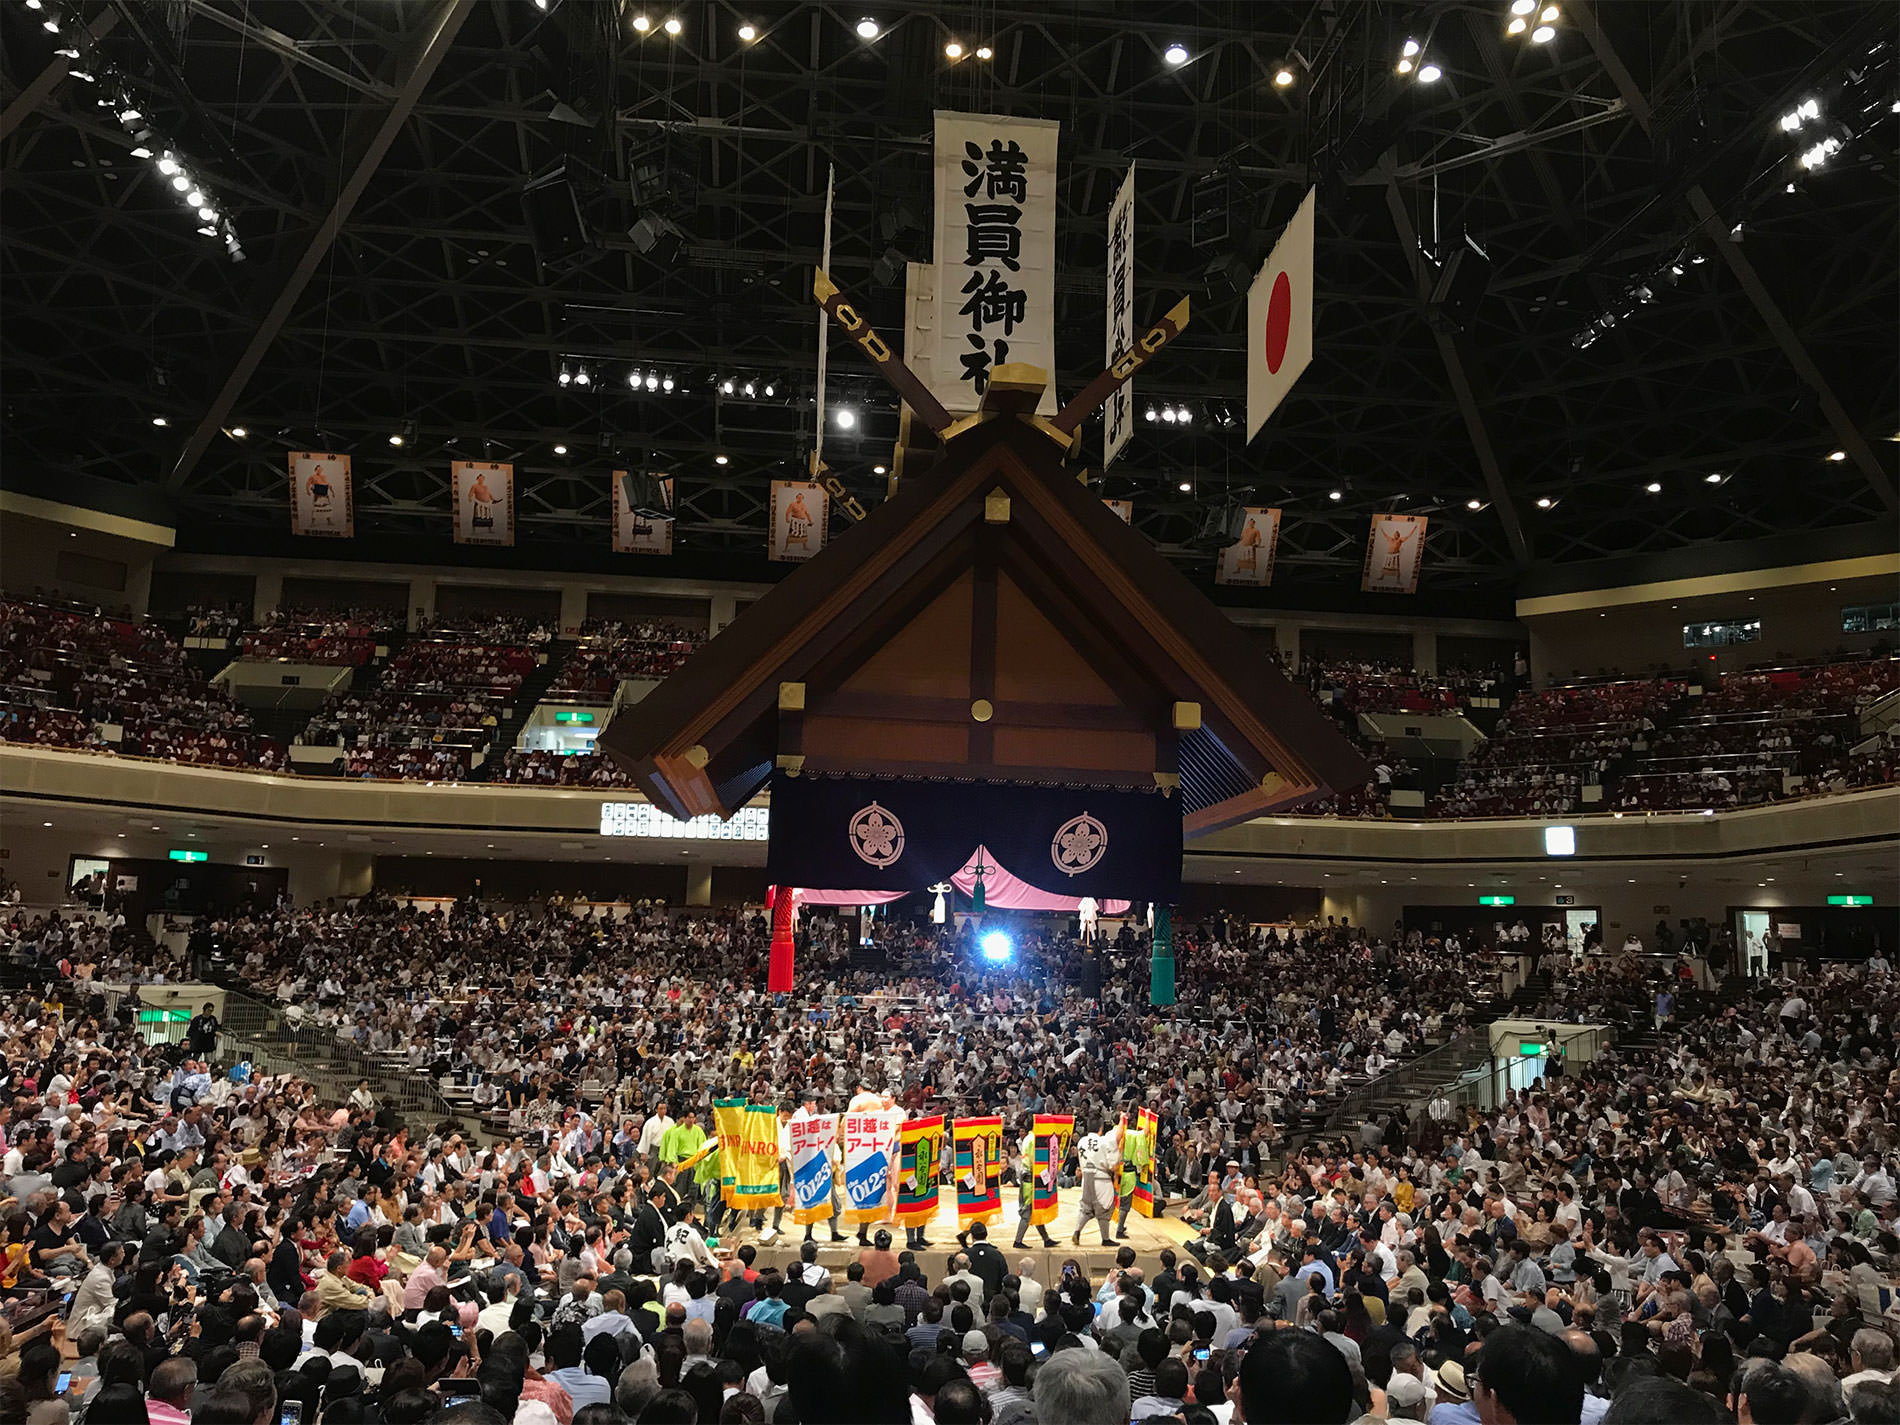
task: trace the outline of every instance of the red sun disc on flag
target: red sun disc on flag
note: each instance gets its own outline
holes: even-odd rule
[[[1292,303],[1289,275],[1284,270],[1276,275],[1270,295],[1264,333],[1265,355],[1268,371],[1276,375],[1285,359],[1290,330]]]

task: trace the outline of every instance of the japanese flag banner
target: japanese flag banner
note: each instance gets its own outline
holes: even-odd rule
[[[1248,371],[1247,382],[1247,438],[1252,439],[1290,390],[1312,359],[1312,321],[1314,262],[1314,219],[1316,188],[1309,191],[1249,289],[1247,328]]]
[[[935,294],[931,305],[935,339],[927,361],[913,361],[913,367],[949,412],[975,412],[994,366],[1023,362],[1041,368],[1050,378],[1038,409],[1044,416],[1056,414],[1054,321],[1058,122],[940,111],[935,114]]]
[[[1417,592],[1428,521],[1427,517],[1401,514],[1376,514],[1372,517],[1362,580],[1362,591],[1412,594]]]

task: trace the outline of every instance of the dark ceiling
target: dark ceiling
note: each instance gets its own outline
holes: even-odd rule
[[[1193,296],[1193,326],[1139,382],[1138,407],[1187,404],[1192,425],[1142,421],[1103,493],[1134,498],[1137,525],[1181,558],[1210,498],[1243,489],[1286,510],[1277,581],[1289,597],[1356,588],[1367,514],[1384,508],[1431,512],[1427,589],[1501,601],[1531,567],[1894,519],[1896,404],[1896,74],[1892,12],[1886,4],[1564,3],[1549,44],[1505,34],[1510,3],[927,4],[890,0],[829,4],[491,0],[123,0],[5,9],[0,478],[99,477],[168,494],[186,547],[287,552],[285,450],[353,451],[359,538],[353,553],[418,557],[445,544],[449,458],[514,460],[524,560],[606,566],[608,467],[664,469],[680,478],[679,568],[758,572],[768,479],[802,470],[810,436],[817,317],[808,296],[829,164],[838,169],[833,272],[887,333],[901,333],[902,278],[873,270],[886,251],[927,259],[934,107],[1060,118],[1059,387],[1068,394],[1101,367],[1106,208],[1129,161],[1136,163],[1139,318]],[[1315,362],[1258,440],[1243,443],[1242,287],[1312,182],[1321,185]],[[866,502],[881,495],[896,425],[893,401],[850,351],[833,348],[831,387],[865,413],[858,432],[827,435],[826,458]],[[531,243],[522,188],[566,161],[589,244],[563,262]],[[199,227],[117,117],[122,103],[196,174],[242,243],[242,263]],[[1490,256],[1490,287],[1460,331],[1421,295],[1467,237]],[[643,216],[674,222],[685,242],[671,262],[644,256],[630,231]],[[1431,86],[1393,72],[1408,35],[1444,73]],[[628,391],[634,366],[674,377],[674,392]],[[563,359],[600,372],[589,390],[556,383]],[[1797,156],[1831,134],[1842,146],[1815,172]],[[1778,116],[1812,96],[1820,116],[1786,132]],[[946,58],[951,38],[994,58]]]

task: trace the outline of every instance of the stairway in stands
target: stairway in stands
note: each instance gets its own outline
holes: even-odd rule
[[[547,646],[547,660],[537,665],[525,678],[514,700],[509,716],[497,726],[486,760],[474,773],[470,780],[494,780],[492,774],[509,751],[515,749],[521,728],[544,697],[559,671],[573,651],[573,644],[554,643]]]

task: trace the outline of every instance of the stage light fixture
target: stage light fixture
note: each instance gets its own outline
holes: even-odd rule
[[[191,180],[187,175],[181,172],[173,177],[172,185],[176,191],[183,193],[191,188]]]
[[[167,427],[169,423],[166,417],[160,415],[152,417],[151,423],[155,427],[162,428]]]
[[[563,361],[560,366],[559,373],[557,379],[559,386],[568,387],[572,381],[572,373],[567,362]]]
[[[1528,22],[1520,16],[1511,19],[1507,25],[1506,34],[1512,36],[1522,34],[1528,27]]]
[[[575,384],[582,387],[586,387],[592,384],[592,377],[586,365],[579,365],[575,371],[574,380]]]
[[[715,464],[722,467],[729,464],[729,457],[721,452],[714,457]]]
[[[1481,500],[1473,498],[1468,500],[1466,506],[1469,511],[1478,511],[1482,509],[1483,505]]]
[[[750,43],[757,39],[757,28],[748,22],[739,26],[738,35],[742,42]]]
[[[1185,46],[1177,42],[1169,46],[1165,51],[1163,57],[1168,64],[1177,67],[1186,63],[1190,57],[1189,52]]]
[[[1187,493],[1191,491],[1191,482],[1184,480],[1178,483],[1178,488],[1180,492]]]
[[[775,388],[773,383],[768,382],[763,389],[764,396],[771,399],[775,393]]]
[[[1828,137],[1805,151],[1800,158],[1801,165],[1811,171],[1821,168],[1833,154],[1839,151],[1841,144],[1838,138]]]
[[[945,51],[946,57],[953,61],[958,60],[964,55],[964,50],[961,44],[953,40],[945,44]]]
[[[199,218],[207,224],[215,224],[218,215],[214,209],[208,206],[201,206],[198,211]]]
[[[657,391],[660,383],[656,372],[649,371],[646,376],[645,382],[646,388],[649,392]]]
[[[988,46],[979,46],[976,52],[976,57],[981,61],[988,61],[992,59],[993,55],[993,50]]]
[[[1161,411],[1161,418],[1164,423],[1174,424],[1177,419],[1175,409],[1171,406],[1164,406]]]
[[[1408,58],[1401,58],[1397,63],[1395,67],[1397,73],[1403,75],[1411,73],[1415,67],[1413,61]]]
[[[1704,477],[1705,483],[1714,485],[1722,483],[1724,477],[1719,473],[1711,472]]]
[[[1655,494],[1660,493],[1663,487],[1660,482],[1652,481],[1645,485],[1645,491],[1650,494]]]
[[[152,155],[152,151],[147,147],[142,144],[133,148],[130,152],[132,157],[140,159],[149,159]]]
[[[735,387],[732,380],[728,379],[722,383],[720,388],[723,394],[729,396],[733,395]]]
[[[48,17],[43,23],[43,28],[46,32],[58,34],[60,28],[56,19]]]
[[[1404,43],[1402,49],[1402,57],[1409,58],[1415,58],[1421,51],[1421,45],[1414,38],[1408,38]]]
[[[129,107],[119,112],[120,123],[128,125],[136,123],[143,117],[141,110]]]
[[[196,208],[205,206],[206,200],[202,190],[194,189],[185,197],[188,205]]]
[[[880,464],[873,467],[873,473],[880,476],[887,474],[887,466]]]
[[[1843,450],[1837,449],[1830,452],[1826,457],[1828,461],[1836,463],[1844,462],[1848,458],[1847,453]]]
[[[30,10],[37,11],[43,8],[43,0],[26,0],[26,7]]]
[[[388,438],[388,443],[393,447],[401,448],[405,443],[404,436],[400,433],[392,433]]]
[[[1554,4],[1546,6],[1539,15],[1540,22],[1546,24],[1553,24],[1559,19],[1560,13],[1559,5]]]
[[[1158,418],[1158,412],[1154,406],[1150,405],[1145,409],[1145,420],[1149,422],[1155,422]]]
[[[1343,492],[1337,489],[1329,491],[1328,499],[1334,502],[1340,502],[1343,498]]]
[[[651,27],[651,21],[645,14],[638,14],[632,20],[633,29],[642,34],[647,33]]]
[[[682,33],[683,27],[682,22],[676,17],[669,17],[664,24],[664,29],[669,36],[677,37]]]
[[[881,30],[877,21],[870,17],[864,17],[856,24],[856,33],[862,40],[869,41],[876,39]]]
[[[553,454],[565,456],[569,448],[564,444],[556,443],[553,447]]]
[[[847,430],[853,429],[857,423],[856,413],[850,407],[839,407],[834,414],[834,422],[840,429]]]
[[[987,931],[980,939],[980,948],[984,959],[994,964],[1005,963],[1012,957],[1013,945],[1010,935],[1000,930]]]
[[[1292,85],[1295,81],[1295,76],[1292,70],[1286,66],[1282,66],[1275,72],[1273,79],[1276,86],[1284,88]]]
[[[1186,425],[1191,424],[1193,419],[1191,410],[1185,405],[1177,410],[1177,420],[1179,424]]]
[[[664,391],[670,393],[675,389],[675,380],[669,373],[661,379],[661,386]]]
[[[159,160],[156,166],[161,174],[169,177],[179,172],[179,164],[168,151]]]
[[[1547,497],[1540,497],[1535,501],[1537,508],[1546,510],[1552,508],[1554,503],[1552,499]]]
[[[1515,16],[1523,16],[1528,15],[1536,9],[1535,0],[1513,0],[1509,12]]]
[[[1428,84],[1436,82],[1442,75],[1440,67],[1432,63],[1426,63],[1419,68],[1418,75],[1419,82]]]
[[[748,381],[743,388],[744,395],[748,398],[754,398],[756,395],[755,383]]]
[[[637,368],[628,372],[627,383],[631,389],[637,392],[640,388],[641,384],[641,374]]]
[[[230,433],[233,438],[242,439],[246,437],[248,433],[247,428],[241,425],[231,427]]]

